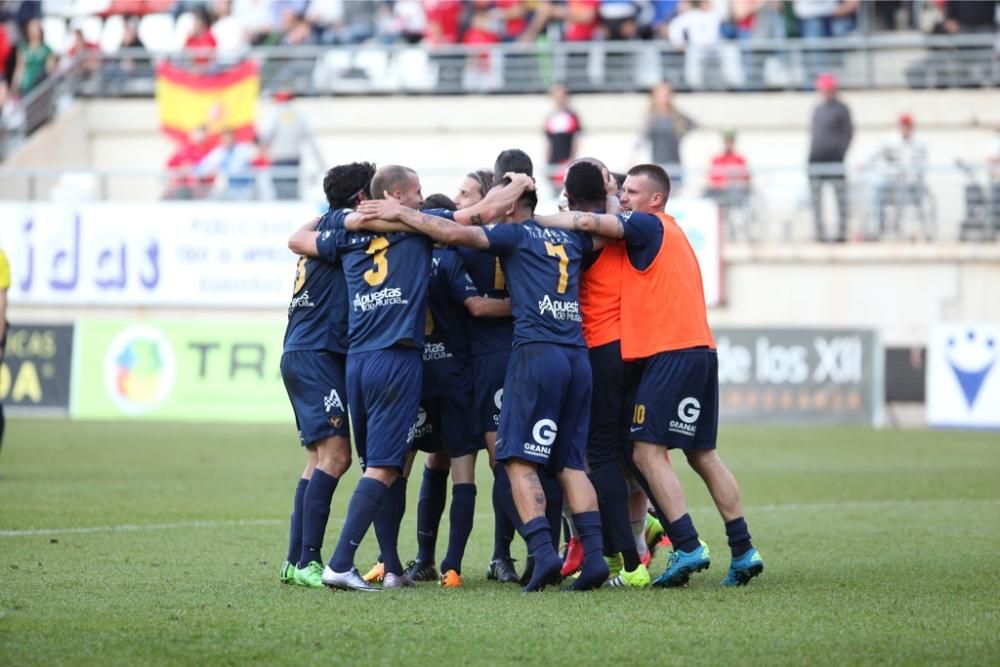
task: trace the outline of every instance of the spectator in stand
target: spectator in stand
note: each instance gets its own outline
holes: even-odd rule
[[[742,78],[738,61],[734,61],[719,49],[720,40],[721,17],[715,7],[705,0],[692,0],[686,9],[670,22],[668,29],[668,37],[673,46],[685,49],[685,60],[684,69],[686,82],[693,88],[701,88],[705,82],[705,70],[715,71],[721,66],[727,82],[732,85],[740,84]]]
[[[453,44],[459,42],[462,4],[451,0],[423,0],[423,6],[426,18],[425,43],[431,47],[444,44]]]
[[[793,0],[794,15],[798,18],[802,37],[806,39],[841,37],[848,35],[854,28],[856,24],[856,12],[861,0]]]
[[[555,84],[550,91],[555,108],[545,116],[544,130],[548,145],[547,154],[547,174],[556,196],[561,191],[564,173],[567,166],[578,154],[578,140],[582,127],[579,117],[568,105],[568,90],[564,84]]]
[[[214,61],[214,54],[217,47],[217,43],[211,30],[211,16],[206,8],[200,7],[193,13],[194,21],[191,32],[184,43],[184,49],[192,51],[192,62],[199,67],[206,67]]]
[[[308,22],[302,14],[295,14],[292,10],[288,9],[282,15],[282,34],[277,44],[284,46],[299,46],[312,45],[316,43],[312,25]]]
[[[681,163],[680,144],[685,135],[696,126],[692,119],[677,109],[673,100],[673,90],[669,82],[660,82],[651,91],[651,105],[636,147],[638,148],[647,143],[651,146],[651,161],[664,168],[667,172],[675,189],[683,183],[683,173]]]
[[[488,45],[497,44],[501,41],[498,32],[500,24],[496,19],[492,11],[492,0],[473,0],[469,7],[468,27],[463,31],[461,42],[467,45],[479,45],[483,47],[468,56],[463,80],[466,88],[474,90],[478,89],[487,90],[498,85],[493,69],[492,57]]]
[[[427,20],[423,5],[418,2],[394,2],[391,8],[391,15],[384,25],[381,32],[383,41],[394,40],[398,35],[406,44],[416,44],[422,41],[427,28]]]
[[[152,61],[145,52],[145,47],[138,34],[138,19],[130,17],[125,20],[123,35],[118,54],[118,59],[105,62],[103,82],[107,89],[114,94],[122,93],[129,79],[137,75],[152,73]]]
[[[57,59],[53,51],[45,43],[40,19],[34,18],[27,23],[25,29],[26,39],[17,46],[17,61],[13,78],[13,88],[18,96],[25,96],[54,71],[57,65]]]
[[[255,182],[252,163],[258,156],[251,144],[237,141],[233,130],[227,129],[222,132],[220,143],[199,162],[195,169],[195,175],[212,182],[212,198],[244,201],[253,199]]]
[[[70,46],[66,49],[64,62],[66,67],[70,67],[75,62],[80,62],[84,73],[88,75],[100,69],[101,61],[101,56],[99,44],[87,41],[81,28],[75,28],[71,38]]]
[[[599,9],[601,26],[605,39],[612,40],[631,40],[639,37],[639,19],[642,8],[639,2],[632,0],[602,0]]]
[[[730,16],[732,28],[735,37],[742,42],[750,40],[770,40],[777,41],[786,39],[786,26],[782,3],[780,0],[733,0],[730,6]],[[762,50],[758,48],[752,52],[744,50],[742,54],[742,67],[746,77],[747,88],[751,90],[762,90],[767,88],[769,82],[776,82],[774,78],[779,77],[782,82],[787,79],[788,61],[787,55],[781,50]]]
[[[203,180],[194,173],[196,167],[212,149],[214,143],[208,138],[206,126],[199,126],[192,131],[177,147],[174,153],[169,157],[166,165],[169,175],[168,186],[163,198],[171,200],[186,200],[202,198],[211,184],[211,180]]]
[[[853,124],[849,108],[838,97],[838,80],[831,74],[825,73],[816,78],[816,88],[821,93],[822,101],[815,109],[812,116],[808,174],[817,241],[846,242],[847,223],[848,219],[846,177],[844,167],[844,160],[853,136]],[[823,192],[825,183],[834,187],[838,211],[838,224],[836,236],[829,240],[826,235],[823,214]]]
[[[232,0],[230,15],[239,21],[248,42],[252,45],[259,45],[267,41],[273,29],[270,11],[270,0]]]
[[[869,161],[876,169],[878,181],[876,192],[879,233],[900,232],[903,210],[909,207],[915,210],[925,236],[930,239],[930,225],[934,221],[926,219],[926,212],[922,204],[927,193],[924,178],[927,166],[927,145],[914,135],[914,123],[911,115],[903,113],[898,120],[899,134],[883,142]]]
[[[745,207],[749,204],[750,194],[750,174],[745,157],[738,153],[735,148],[736,131],[732,129],[728,129],[723,132],[723,152],[713,157],[709,169],[706,196],[716,201],[728,226],[731,211]]]
[[[293,200],[299,198],[299,177],[302,144],[308,144],[318,165],[325,164],[311,131],[304,117],[292,104],[293,96],[291,91],[284,89],[275,92],[273,98],[275,103],[270,112],[262,119],[259,135],[263,147],[277,171],[273,178],[276,197],[282,200]]]
[[[991,33],[997,31],[997,24],[998,0],[948,0],[945,4],[945,20],[943,24],[944,31],[949,34],[968,33]]]
[[[793,11],[799,22],[799,29],[804,40],[824,40],[828,38],[841,38],[849,34],[855,27],[855,15],[860,0],[793,0]],[[830,55],[821,44],[805,52],[804,61],[806,81],[812,81],[819,73],[838,66],[842,60],[842,54]]]
[[[501,38],[503,42],[517,42],[528,27],[535,10],[536,3],[530,3],[523,0],[495,0],[495,15],[502,23]]]
[[[566,0],[564,7],[556,4],[556,14],[562,18],[564,23],[563,40],[569,42],[590,41],[598,37],[599,19],[598,9],[600,4],[600,0]]]
[[[263,201],[270,201],[275,199],[275,191],[273,179],[271,175],[271,160],[258,135],[255,135],[252,142],[253,156],[250,165],[254,173],[255,187],[255,199]]]
[[[715,156],[711,160],[708,176],[708,192],[713,196],[737,187],[747,187],[750,181],[750,175],[745,157],[738,153],[735,148],[736,131],[732,129],[728,129],[723,132],[723,152]]]
[[[668,38],[669,23],[677,15],[679,8],[679,0],[652,0],[652,7],[653,11],[648,28],[648,36],[652,38]]]

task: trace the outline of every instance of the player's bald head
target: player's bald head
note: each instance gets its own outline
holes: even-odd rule
[[[417,175],[415,171],[407,167],[396,165],[388,165],[379,169],[376,173],[371,182],[371,189],[373,197],[377,199],[384,198],[384,192],[392,193],[406,189]]]

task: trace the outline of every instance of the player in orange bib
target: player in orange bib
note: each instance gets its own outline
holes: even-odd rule
[[[692,573],[709,568],[710,558],[708,547],[701,542],[688,512],[683,488],[668,458],[664,456],[664,448],[682,449],[692,467],[704,480],[725,523],[733,560],[723,585],[743,585],[763,570],[763,561],[751,542],[736,480],[716,452],[718,416],[718,363],[714,339],[708,324],[700,270],[694,252],[677,222],[663,211],[670,192],[670,181],[663,169],[655,165],[639,165],[630,169],[622,190],[621,202],[626,211],[616,216],[574,212],[542,218],[543,224],[555,224],[626,241],[626,256],[621,275],[621,357],[641,364],[630,430],[634,462],[661,517],[667,517],[667,534],[674,546],[666,571],[652,583],[662,586],[684,586]]]

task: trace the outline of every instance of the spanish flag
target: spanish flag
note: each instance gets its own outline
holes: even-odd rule
[[[175,139],[182,140],[195,128],[202,125],[207,127],[209,135],[216,135],[225,129],[233,129],[240,140],[249,140],[253,137],[256,107],[260,86],[258,65],[253,60],[247,60],[232,68],[224,71],[209,73],[198,73],[186,70],[167,62],[160,63],[157,67],[156,96],[163,131]]]

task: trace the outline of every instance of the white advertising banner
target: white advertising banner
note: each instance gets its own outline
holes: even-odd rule
[[[931,426],[971,428],[1000,428],[1000,324],[947,323],[934,326],[928,348],[926,385],[928,422]]]
[[[154,306],[279,307],[287,305],[294,276],[294,257],[285,244],[292,231],[320,213],[309,205],[281,203],[144,203],[22,204],[4,203],[0,205],[0,247],[7,253],[11,266],[12,282],[10,296],[12,303],[58,305],[147,305]]]
[[[722,280],[721,232],[721,225],[718,206],[713,200],[704,198],[670,199],[667,206],[667,213],[673,216],[685,233],[697,257],[701,271],[706,303],[710,308],[718,305],[723,301]]]
[[[294,274],[294,258],[286,246],[288,236],[310,218],[322,212],[307,204],[271,203],[152,203],[91,203],[71,204],[0,203],[0,246],[7,254],[12,270],[11,301],[16,304],[61,305],[98,305],[199,306],[265,308],[287,306]],[[667,207],[687,236],[700,262],[707,306],[717,306],[722,300],[720,225],[717,205],[709,199],[677,199]]]

